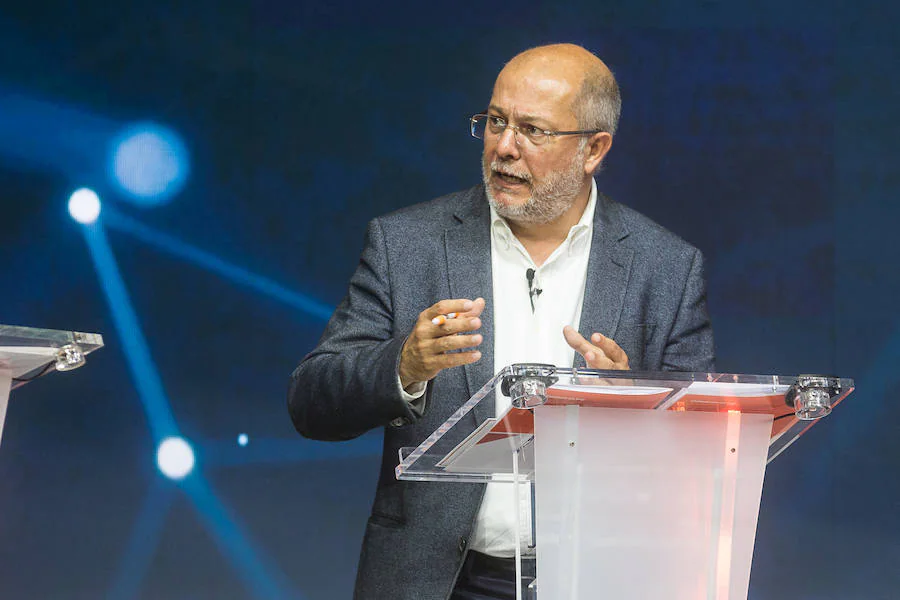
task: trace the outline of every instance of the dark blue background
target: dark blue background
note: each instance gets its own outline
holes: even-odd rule
[[[13,94],[33,100],[33,113],[0,139],[0,323],[102,332],[107,345],[82,370],[43,379],[14,392],[0,451],[0,595],[4,598],[98,598],[349,597],[362,530],[374,489],[380,434],[342,445],[307,442],[294,434],[285,410],[286,376],[319,337],[324,319],[291,303],[292,292],[332,307],[339,301],[358,259],[365,223],[373,216],[477,183],[481,145],[466,135],[466,117],[484,107],[503,61],[529,46],[556,41],[578,42],[600,55],[618,76],[624,99],[622,123],[598,187],[697,244],[708,257],[709,297],[721,372],[776,373],[826,372],[856,379],[858,391],[767,470],[749,598],[894,598],[900,593],[899,372],[897,209],[897,9],[890,3],[660,1],[548,3],[518,6],[270,2],[25,3],[0,9],[0,116]],[[178,246],[110,226],[109,241],[178,426],[198,453],[198,470],[181,486],[158,475],[148,418],[81,228],[66,215],[67,194],[85,184],[101,193],[105,208],[282,287],[269,293],[177,251]],[[167,204],[145,209],[127,202],[108,181],[103,143],[77,157],[60,145],[79,122],[103,142],[103,126],[151,119],[180,131],[191,154],[191,176],[185,188]],[[251,439],[244,449],[234,441],[244,431]]]

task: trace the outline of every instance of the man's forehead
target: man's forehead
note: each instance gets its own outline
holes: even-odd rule
[[[551,89],[561,84],[571,87],[579,86],[584,77],[586,72],[581,63],[566,60],[554,61],[547,57],[541,56],[533,59],[525,59],[512,61],[502,69],[497,78],[497,83],[507,80],[523,82],[536,89]]]
[[[512,71],[504,71],[498,78],[491,97],[490,108],[509,117],[532,120],[541,119],[550,120],[557,119],[563,114],[572,113],[574,95],[577,88],[568,80],[555,77],[547,73],[535,73],[525,74]]]

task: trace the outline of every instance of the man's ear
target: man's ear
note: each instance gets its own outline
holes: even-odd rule
[[[592,135],[587,142],[585,158],[585,173],[592,174],[596,171],[611,148],[612,142],[612,135],[606,132],[599,132]]]

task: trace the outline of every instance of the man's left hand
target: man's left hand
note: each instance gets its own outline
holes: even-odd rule
[[[625,352],[614,340],[596,332],[592,334],[590,342],[569,325],[563,328],[563,334],[568,344],[583,356],[588,368],[607,370],[629,370],[628,356]]]

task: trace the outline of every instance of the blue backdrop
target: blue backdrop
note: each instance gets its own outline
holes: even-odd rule
[[[479,181],[480,143],[467,136],[467,116],[484,108],[503,62],[528,46],[557,41],[578,42],[600,55],[620,79],[624,104],[621,127],[598,186],[609,195],[647,214],[701,248],[708,258],[709,296],[721,372],[776,373],[826,372],[856,379],[858,391],[767,470],[749,598],[893,598],[900,594],[900,413],[898,292],[896,135],[897,8],[887,3],[656,1],[488,6],[267,1],[250,4],[140,2],[117,6],[94,0],[6,6],[0,15],[0,323],[102,332],[107,344],[79,371],[51,376],[14,391],[0,451],[0,598],[345,598],[350,596],[361,534],[374,490],[380,447],[378,431],[346,444],[302,441],[292,430],[285,408],[286,379],[296,362],[312,348],[357,263],[366,221],[381,213],[469,186]],[[180,484],[162,477],[154,459],[160,437],[181,434],[194,445],[198,468]],[[104,207],[98,224],[83,227],[67,216],[67,196],[82,185],[98,191]],[[132,163],[118,144],[148,122],[159,135],[139,139]],[[156,196],[136,184],[162,182]]]

